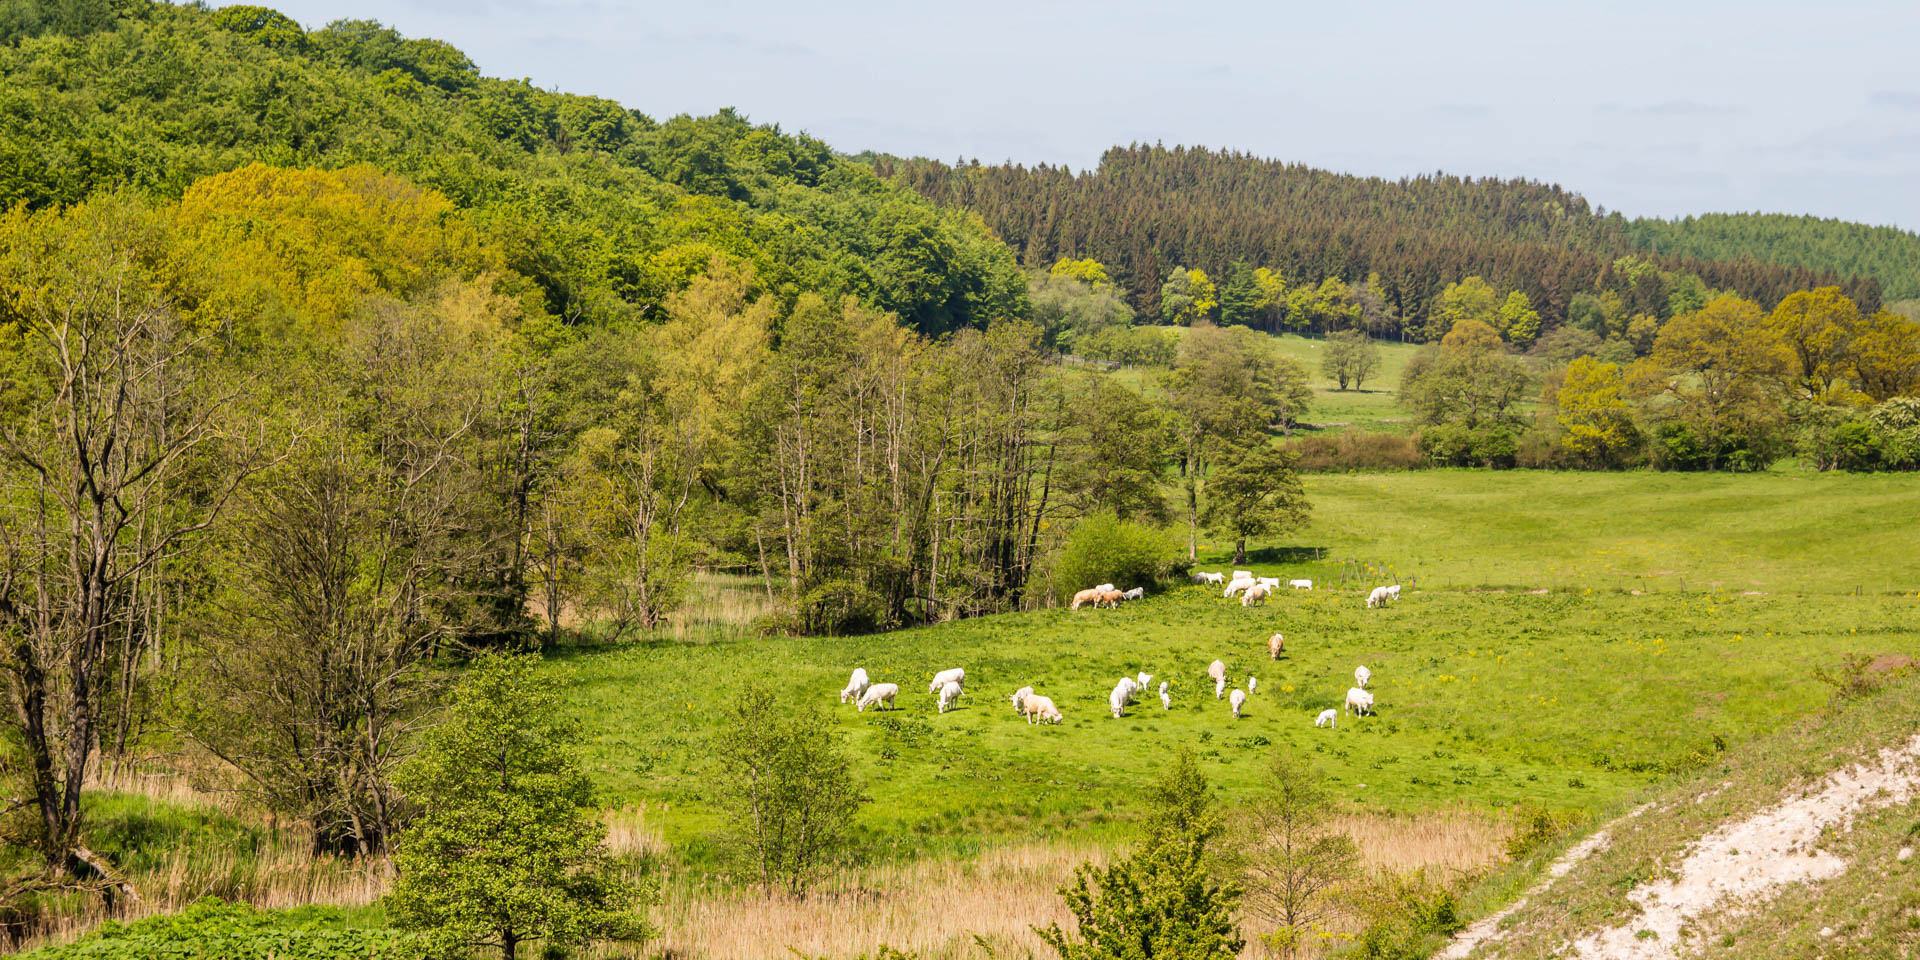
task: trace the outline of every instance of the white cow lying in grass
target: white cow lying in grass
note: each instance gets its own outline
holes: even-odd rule
[[[1296,589],[1313,590],[1313,581],[1309,579],[1293,579],[1288,581],[1290,587]]]
[[[1247,692],[1237,688],[1232,691],[1229,701],[1233,718],[1240,719],[1242,708],[1247,698]]]
[[[931,680],[929,690],[930,694],[938,695],[944,686],[950,683],[963,685],[965,678],[965,668],[953,668],[937,673]]]
[[[1223,593],[1223,598],[1230,598],[1240,591],[1251,589],[1258,584],[1253,578],[1237,578],[1228,583]]]
[[[1262,583],[1256,583],[1245,591],[1241,599],[1243,607],[1258,604],[1264,604],[1268,598],[1272,588]]]
[[[861,696],[856,704],[858,711],[863,712],[869,706],[873,706],[878,710],[883,702],[888,709],[892,709],[894,700],[898,693],[899,689],[898,685],[893,683],[872,684]]]
[[[1340,711],[1332,708],[1328,708],[1320,713],[1315,722],[1316,728],[1322,727],[1335,728]]]
[[[939,694],[938,711],[943,714],[949,707],[955,704],[962,693],[962,685],[958,682],[948,682],[942,686]]]
[[[1062,717],[1051,698],[1035,694],[1029,694],[1021,700],[1021,709],[1029,724],[1041,722],[1061,723]]]
[[[1373,608],[1383,605],[1389,601],[1398,599],[1400,589],[1398,585],[1376,587],[1370,593],[1366,602],[1367,608]]]
[[[847,685],[840,694],[840,703],[845,704],[857,701],[866,691],[871,684],[867,672],[862,668],[855,668]]]
[[[1268,646],[1270,654],[1270,659],[1277,660],[1281,653],[1284,651],[1285,639],[1283,635],[1279,633],[1275,633],[1268,638]]]
[[[1344,709],[1350,709],[1357,715],[1371,715],[1373,711],[1374,695],[1367,691],[1356,687],[1348,690]]]

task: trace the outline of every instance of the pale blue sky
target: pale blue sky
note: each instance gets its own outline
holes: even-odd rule
[[[754,120],[813,133],[840,150],[1091,166],[1108,145],[1137,141],[1226,147],[1342,171],[1391,177],[1428,172],[1528,177],[1558,183],[1630,216],[1754,210],[1815,214],[1920,229],[1920,0],[1828,0],[1818,3],[1617,0],[1611,3],[1231,2],[1073,4],[1000,0],[938,5],[895,2],[625,2],[621,0],[284,0],[275,6],[312,28],[338,18],[375,18],[409,35],[442,38],[465,50],[488,75],[528,78],[542,87],[606,96],[659,118],[735,106]]]

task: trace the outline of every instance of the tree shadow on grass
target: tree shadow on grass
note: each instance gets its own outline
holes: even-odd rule
[[[1327,548],[1314,546],[1287,546],[1285,547],[1266,547],[1248,551],[1247,557],[1249,563],[1301,563],[1312,562],[1326,559],[1328,552]]]

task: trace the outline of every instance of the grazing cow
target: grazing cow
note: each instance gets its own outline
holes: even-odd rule
[[[1284,649],[1285,639],[1283,635],[1279,633],[1275,633],[1268,638],[1268,645],[1271,659],[1277,660]]]
[[[1296,589],[1313,590],[1313,581],[1309,579],[1293,579],[1288,581],[1290,587]]]
[[[1242,606],[1249,606],[1257,604],[1264,604],[1270,594],[1270,588],[1265,584],[1256,584],[1246,590],[1241,599]]]
[[[1091,603],[1096,605],[1103,592],[1097,589],[1091,588],[1086,590],[1079,591],[1073,595],[1070,607],[1071,610],[1078,610],[1081,606]]]
[[[1335,728],[1340,711],[1332,708],[1328,708],[1320,713],[1315,722],[1316,728],[1322,727]]]
[[[1391,587],[1385,586],[1376,587],[1369,594],[1365,603],[1368,608],[1373,608],[1383,605],[1391,600],[1397,600],[1399,587],[1396,585]]]
[[[1228,583],[1223,593],[1223,598],[1230,598],[1240,591],[1250,589],[1258,584],[1253,578],[1236,578]]]

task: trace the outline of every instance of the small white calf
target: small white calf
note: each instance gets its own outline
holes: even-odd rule
[[[892,709],[894,700],[898,693],[899,689],[898,685],[893,683],[872,684],[856,703],[857,709],[862,713],[867,706],[873,706],[878,710],[883,702],[888,709]]]
[[[943,714],[949,707],[955,704],[962,693],[962,685],[957,682],[947,682],[942,688],[939,694],[938,711]]]
[[[1215,679],[1216,700],[1221,699],[1224,693],[1226,682],[1224,677],[1220,677]]]
[[[1144,587],[1136,587],[1122,593],[1121,599],[1130,601],[1143,598],[1144,594]]]
[[[1350,689],[1347,693],[1344,709],[1352,709],[1356,716],[1373,714],[1374,695],[1357,687]]]
[[[1359,687],[1364,688],[1369,685],[1371,674],[1369,670],[1364,666],[1357,666],[1354,674],[1356,683]]]
[[[1247,692],[1237,688],[1233,690],[1229,700],[1233,717],[1236,719],[1240,718],[1242,708],[1247,698]]]
[[[1335,728],[1340,711],[1332,708],[1321,711],[1315,722],[1316,728],[1322,727]]]
[[[844,704],[857,701],[870,685],[870,681],[867,672],[862,668],[855,668],[847,685],[840,694],[840,702]]]
[[[1255,584],[1246,590],[1241,599],[1242,606],[1249,606],[1257,604],[1264,604],[1270,594],[1271,588],[1265,584]]]
[[[1279,656],[1284,650],[1285,640],[1284,635],[1277,633],[1269,637],[1268,644],[1270,655],[1270,659],[1277,660]]]
[[[1255,692],[1257,685],[1257,677],[1249,676],[1247,684],[1247,691],[1250,696]]]
[[[1396,584],[1387,588],[1389,596],[1392,600],[1397,601],[1400,596],[1401,586]]]
[[[1276,589],[1279,585],[1279,579],[1272,577],[1256,577],[1256,582],[1271,589]]]
[[[1210,584],[1223,584],[1226,579],[1222,573],[1216,572],[1209,572],[1200,575],[1204,578],[1204,582]]]
[[[965,676],[965,668],[953,668],[936,673],[930,682],[929,693],[935,695],[939,694],[942,688],[949,683],[964,684]]]
[[[1288,581],[1290,587],[1296,589],[1313,590],[1313,581],[1309,579],[1293,579]]]
[[[1159,685],[1159,696],[1163,706],[1163,710],[1170,710],[1170,699],[1169,686],[1168,682],[1164,681]]]
[[[1140,690],[1147,689],[1151,682],[1153,675],[1145,672],[1141,672],[1136,675],[1135,681]]]

